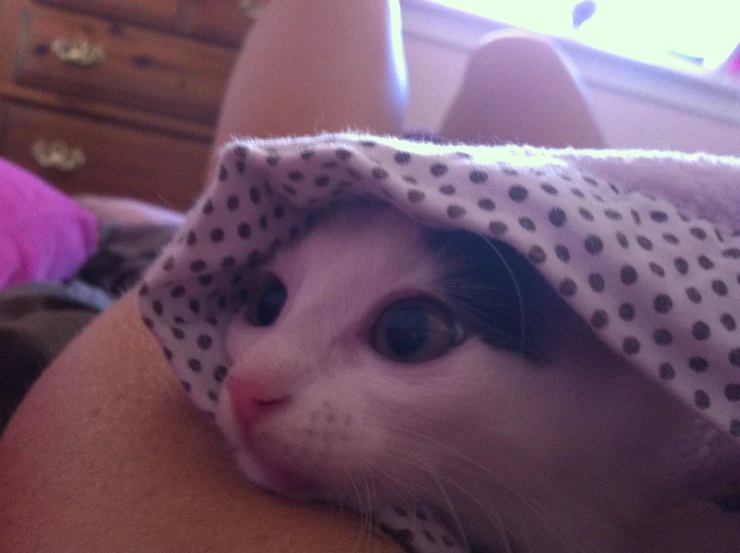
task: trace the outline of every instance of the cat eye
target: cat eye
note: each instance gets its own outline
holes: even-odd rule
[[[287,299],[287,290],[281,281],[275,275],[269,275],[258,289],[254,297],[254,301],[249,302],[246,313],[246,318],[248,322],[254,326],[264,327],[272,325],[278,317]]]
[[[435,299],[424,297],[403,299],[391,305],[382,313],[373,326],[371,332],[370,345],[380,354],[392,360],[404,363],[415,363],[432,360],[441,356],[462,342],[463,330],[449,307]]]

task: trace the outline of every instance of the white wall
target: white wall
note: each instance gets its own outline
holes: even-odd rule
[[[609,147],[618,148],[647,148],[670,149],[690,152],[701,151],[719,154],[740,155],[740,103],[737,104],[737,114],[731,118],[713,115],[711,110],[691,110],[692,88],[679,79],[674,86],[670,80],[656,84],[657,93],[652,96],[621,91],[591,83],[586,88],[596,116]],[[432,36],[440,30],[427,32],[428,21],[421,22],[416,11],[406,9],[404,13],[404,36],[409,76],[410,95],[407,127],[431,130],[437,129],[462,79],[469,47],[457,45],[454,40],[439,40]],[[689,97],[682,108],[660,101],[660,94],[670,95],[665,86],[678,88],[672,96]],[[482,29],[470,30],[470,43],[474,42]],[[705,93],[701,100],[711,108],[712,96]],[[645,80],[644,73],[633,78]],[[460,23],[454,31],[460,34]],[[592,60],[589,70],[594,71]],[[730,103],[730,114],[734,104]]]

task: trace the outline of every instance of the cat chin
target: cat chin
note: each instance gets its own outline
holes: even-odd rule
[[[253,451],[249,451],[244,448],[238,448],[235,453],[235,457],[238,467],[247,478],[258,487],[285,497],[301,501],[313,501],[322,499],[321,488],[316,481],[292,469],[286,464],[280,461],[261,457]]]

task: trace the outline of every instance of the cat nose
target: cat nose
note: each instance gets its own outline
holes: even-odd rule
[[[231,402],[233,414],[242,432],[249,430],[258,420],[268,412],[285,405],[289,399],[289,395],[272,392],[262,385],[250,379],[238,376],[228,376],[225,383]]]

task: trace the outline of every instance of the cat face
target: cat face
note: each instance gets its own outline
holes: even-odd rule
[[[251,302],[233,323],[227,337],[227,349],[233,364],[218,412],[218,421],[233,447],[240,465],[249,477],[262,486],[288,495],[336,501],[367,511],[380,498],[408,501],[425,489],[441,495],[433,478],[444,476],[448,469],[436,460],[452,460],[454,450],[480,449],[480,427],[487,426],[487,435],[496,430],[484,412],[493,404],[500,415],[502,435],[510,434],[518,387],[517,376],[528,363],[518,352],[496,351],[483,341],[451,297],[438,254],[426,247],[423,229],[398,213],[384,212],[357,224],[349,213],[327,221],[295,248],[278,256],[253,282]],[[367,484],[373,488],[373,501],[364,494]],[[491,372],[491,364],[501,365],[503,370]],[[519,302],[510,295],[499,302]]]
[[[501,527],[534,543],[553,544],[554,533],[564,552],[591,542],[617,544],[624,528],[662,501],[689,472],[699,474],[700,459],[685,460],[673,450],[704,451],[691,440],[704,440],[705,425],[696,425],[677,402],[647,382],[599,344],[581,320],[511,250],[450,233],[430,232],[390,209],[357,215],[349,210],[327,220],[296,246],[283,252],[252,279],[248,303],[229,328],[225,344],[232,364],[218,407],[217,420],[243,472],[256,484],[293,498],[327,501],[368,513],[381,507],[424,504],[441,507],[470,538],[487,544],[501,536]]]

